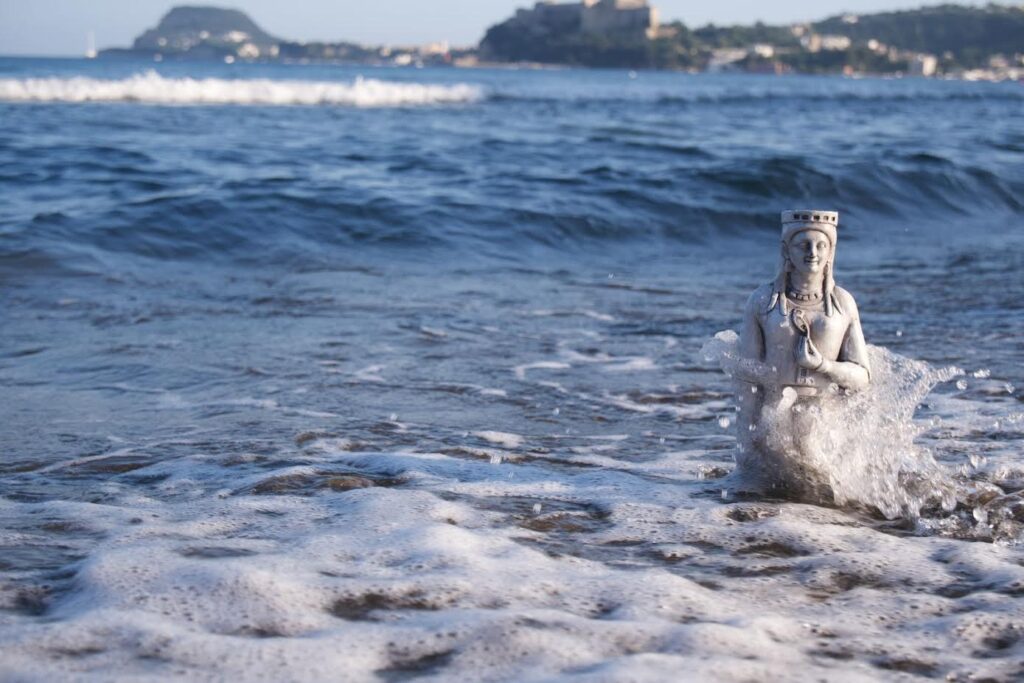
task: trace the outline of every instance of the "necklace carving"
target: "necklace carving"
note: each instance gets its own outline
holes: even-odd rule
[[[820,291],[803,292],[790,289],[787,289],[786,294],[789,298],[804,302],[813,302],[821,299],[823,295]]]

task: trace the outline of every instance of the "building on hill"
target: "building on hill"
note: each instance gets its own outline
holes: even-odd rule
[[[570,33],[577,32],[580,28],[582,20],[583,3],[560,3],[548,0],[539,2],[531,9],[519,8],[515,15],[515,20],[529,28]]]
[[[478,55],[482,61],[547,63],[602,67],[644,68],[654,65],[652,45],[656,37],[664,37],[659,31],[657,12],[644,0],[582,0],[575,2],[561,3],[548,0],[536,3],[532,8],[519,10],[510,18],[489,28],[479,46]]]
[[[650,7],[645,0],[583,0],[581,31],[586,34],[609,36],[620,36],[652,38],[656,35],[658,28],[658,16],[656,8]]]
[[[543,0],[530,9],[518,9],[514,19],[526,32],[535,33],[570,35],[579,34],[624,39],[642,39],[651,38],[656,34],[658,27],[657,9],[649,6],[646,0],[584,0],[574,3],[565,3]]]

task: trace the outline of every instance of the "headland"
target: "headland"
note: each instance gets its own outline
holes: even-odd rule
[[[838,15],[818,21],[788,25],[765,24],[689,27],[681,21],[662,22],[658,9],[644,0],[584,0],[564,3],[545,0],[489,27],[478,45],[458,48],[442,42],[413,46],[371,46],[348,41],[304,42],[274,37],[241,11],[211,7],[184,6],[171,9],[156,26],[140,35],[130,48],[101,50],[101,58],[125,57],[164,60],[274,61],[414,66],[507,66],[582,67],[783,74],[790,73],[942,77],[975,80],[1024,80],[1024,6],[994,5],[979,7],[945,5],[895,12]]]

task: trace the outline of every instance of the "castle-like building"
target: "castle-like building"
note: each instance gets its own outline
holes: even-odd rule
[[[656,9],[649,6],[646,0],[583,0],[577,3],[561,3],[550,0],[544,0],[536,3],[532,9],[519,9],[515,16],[516,21],[525,26],[566,34],[577,33],[630,39],[653,38],[658,31],[658,17]]]

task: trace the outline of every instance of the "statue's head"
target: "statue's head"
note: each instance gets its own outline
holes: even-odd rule
[[[828,234],[822,231],[814,229],[807,229],[796,233],[785,242],[783,255],[787,262],[787,270],[810,274],[822,273],[830,261],[832,252],[832,242]]]
[[[780,267],[774,284],[773,293],[768,310],[772,310],[776,305],[780,306],[783,313],[788,314],[786,295],[789,274],[794,271],[809,274],[822,273],[822,292],[826,314],[830,316],[839,307],[834,295],[833,271],[839,212],[816,210],[793,210],[782,212],[781,257]]]

